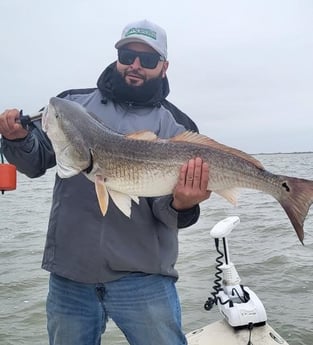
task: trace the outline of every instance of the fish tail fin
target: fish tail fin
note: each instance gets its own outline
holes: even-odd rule
[[[313,202],[313,181],[298,178],[283,176],[283,181],[281,185],[284,191],[281,196],[278,200],[283,208],[287,214],[294,228],[301,243],[303,244],[304,234],[303,225],[311,205]]]

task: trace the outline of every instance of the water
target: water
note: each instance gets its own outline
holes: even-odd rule
[[[203,305],[212,290],[215,270],[216,253],[213,240],[209,237],[209,231],[215,223],[230,215],[238,215],[242,223],[230,234],[229,243],[231,260],[235,263],[243,284],[249,286],[261,299],[267,311],[269,322],[291,345],[313,345],[313,206],[306,220],[305,247],[300,244],[284,212],[276,201],[264,194],[249,190],[241,193],[238,207],[234,208],[218,196],[214,196],[202,205],[202,216],[197,224],[180,232],[180,254],[177,266],[180,273],[178,287],[182,305],[184,330],[188,332],[221,318],[215,306],[210,312],[204,310]],[[51,198],[54,175],[55,171],[51,171],[39,179],[31,180],[22,175],[18,175],[18,189],[0,196],[0,345],[18,344],[23,345],[47,345],[45,310],[48,274],[40,268]],[[313,153],[296,154],[256,155],[256,157],[272,172],[313,179]],[[103,344],[127,344],[123,336],[113,322],[109,322],[107,331],[103,338]]]

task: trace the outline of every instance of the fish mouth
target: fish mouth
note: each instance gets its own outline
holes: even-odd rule
[[[47,106],[44,109],[42,117],[42,128],[44,132],[48,132],[49,127],[49,123],[55,119],[57,119],[61,116],[57,101],[60,100],[56,97],[52,97],[49,102]]]
[[[49,105],[47,105],[47,107],[46,105],[42,111],[42,117],[41,122],[43,131],[46,132],[47,132],[48,128],[48,111]]]

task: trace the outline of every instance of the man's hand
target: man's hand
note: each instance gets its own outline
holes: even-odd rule
[[[19,119],[19,111],[16,109],[9,109],[11,110],[7,110],[0,115],[0,134],[7,139],[12,140],[25,138],[27,136],[28,132],[27,130],[22,127],[20,123],[19,123],[15,121]]]
[[[201,158],[198,157],[190,160],[182,166],[178,180],[178,182],[173,191],[173,196],[172,207],[177,210],[182,210],[191,208],[197,204],[209,198],[211,194],[207,189],[209,178],[209,168],[208,164],[203,162]]]

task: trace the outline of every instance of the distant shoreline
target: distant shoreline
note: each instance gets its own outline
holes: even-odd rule
[[[254,153],[250,155],[270,155],[287,154],[312,154],[313,152],[313,151],[301,151],[299,152],[275,152],[265,153],[259,152],[261,153]]]

